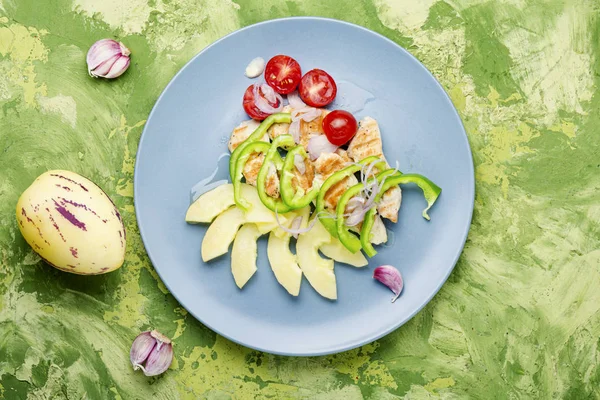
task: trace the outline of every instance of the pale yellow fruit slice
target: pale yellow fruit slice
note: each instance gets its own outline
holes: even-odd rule
[[[255,224],[244,224],[239,230],[234,241],[231,254],[231,270],[237,286],[241,289],[249,280],[253,276],[257,269],[256,265],[257,253],[257,241],[261,234]]]
[[[291,295],[296,296],[299,294],[302,276],[302,272],[296,261],[296,256],[290,251],[289,244],[291,236],[289,234],[279,237],[275,231],[271,231],[269,238],[267,248],[268,259],[272,270],[277,280]]]
[[[298,216],[302,217],[302,222],[300,226],[301,229],[304,229],[308,227],[311,211],[310,205],[305,207],[297,211],[298,215]]]
[[[235,205],[232,184],[224,184],[202,195],[189,207],[185,218],[187,223],[209,223],[220,214],[229,208]],[[260,200],[256,188],[246,184],[242,184],[242,196],[252,205],[245,215],[248,223],[268,223],[275,224],[275,216],[273,212],[266,208]]]
[[[298,296],[301,284],[302,272],[297,263],[296,256],[290,251],[289,244],[292,235],[279,227],[273,230],[270,235],[267,249],[269,262],[272,269],[277,280],[292,296]],[[289,228],[297,217],[303,218],[300,228],[305,228],[308,223],[308,218],[310,214],[310,206],[305,207],[305,208],[284,214],[287,221],[284,225]]]
[[[199,223],[209,223],[220,214],[235,204],[233,193],[233,184],[225,184],[219,186],[212,190],[203,194],[195,201],[189,207],[185,217],[186,222],[194,224]]]
[[[256,224],[257,228],[261,234],[265,234],[278,229],[278,225],[275,223],[258,223]]]
[[[333,300],[337,299],[336,277],[333,270],[334,266],[333,260],[324,259],[319,255],[318,250],[323,244],[330,242],[330,235],[318,220],[317,220],[313,228],[308,232],[299,236],[296,246],[296,253],[298,264],[304,274],[313,288],[322,296]]]
[[[320,251],[327,257],[332,259],[338,262],[350,265],[356,267],[363,267],[369,264],[364,255],[359,251],[355,253],[350,252],[337,238],[331,237],[330,242],[324,244],[320,247]]]
[[[243,184],[241,193],[245,200],[249,202],[252,205],[246,213],[246,221],[249,223],[255,223],[260,224],[265,223],[277,225],[274,212],[273,212],[264,206],[260,199],[256,188],[247,184]],[[280,221],[284,220],[286,219],[280,217]]]
[[[280,224],[289,228],[291,224],[298,216],[298,211],[292,211],[278,216]],[[283,238],[290,235],[287,231],[283,230],[278,224],[277,228],[271,232],[280,238]]]
[[[246,222],[245,213],[237,207],[233,207],[221,213],[212,223],[207,231],[202,242],[201,252],[203,261],[208,261],[227,253],[229,246],[233,241],[241,225]]]

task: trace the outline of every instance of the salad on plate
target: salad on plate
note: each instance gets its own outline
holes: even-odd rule
[[[248,77],[264,75],[265,83],[255,82],[244,91],[242,106],[250,118],[234,128],[228,141],[230,183],[224,183],[203,193],[190,205],[185,218],[188,223],[210,224],[203,239],[201,251],[202,259],[206,262],[228,253],[231,243],[231,269],[236,284],[241,290],[256,272],[257,241],[260,236],[268,234],[267,252],[269,263],[277,281],[293,296],[299,296],[303,274],[319,295],[332,300],[337,299],[337,287],[333,261],[363,268],[377,252],[374,246],[387,243],[388,235],[383,219],[396,224],[402,198],[401,184],[414,184],[422,190],[427,204],[421,215],[429,221],[428,212],[441,193],[441,188],[426,177],[415,173],[401,173],[397,162],[390,163],[385,157],[380,129],[376,120],[367,116],[358,121],[347,111],[326,109],[334,100],[338,89],[333,77],[321,69],[313,69],[303,75],[299,62],[286,55],[276,55],[265,64],[261,58],[254,59],[245,70]],[[397,297],[402,289],[401,274],[390,265],[377,268],[374,277],[392,289]],[[292,239],[296,241],[294,253],[290,248]]]

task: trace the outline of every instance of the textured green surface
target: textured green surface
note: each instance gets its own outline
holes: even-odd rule
[[[556,398],[583,399],[600,398],[600,61],[600,7],[597,1],[555,0],[348,0],[344,7],[319,0],[213,0],[0,0],[0,396],[8,399],[87,398],[91,399],[250,398],[386,399],[472,398],[479,399]],[[343,354],[316,358],[282,358],[245,349],[216,335],[189,316],[168,293],[148,261],[136,227],[132,195],[133,163],[143,124],[159,93],[178,69],[204,46],[237,28],[263,20],[292,15],[322,15],[358,23],[386,35],[409,50],[432,71],[452,97],[468,131],[476,165],[477,191],[473,225],[465,250],[451,278],[432,302],[408,324],[380,341]],[[108,192],[123,212],[129,234],[127,264],[108,276],[82,277],[62,273],[42,264],[20,236],[12,211],[19,195],[41,172],[53,168],[69,169],[90,177]],[[129,345],[138,332],[152,326],[175,339],[175,359],[170,371],[156,380],[132,372],[128,359]],[[87,77],[83,58],[90,44],[103,37],[119,37],[133,51],[134,61],[128,73],[110,84]]]

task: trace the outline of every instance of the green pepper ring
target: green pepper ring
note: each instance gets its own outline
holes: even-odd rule
[[[336,226],[339,239],[348,250],[355,253],[362,248],[362,244],[358,237],[357,237],[351,233],[345,224],[344,215],[346,207],[350,199],[358,194],[366,185],[362,183],[353,186],[344,193],[338,202],[336,213]],[[373,183],[374,180],[379,184],[390,175],[393,174],[400,173],[394,169],[388,169],[377,174],[375,178],[370,179],[367,183]]]
[[[269,148],[257,177],[257,188],[259,197],[265,206],[274,212],[281,213],[285,213],[293,210],[293,208],[284,203],[281,199],[275,199],[267,195],[265,185],[270,165],[274,163],[276,167],[281,163],[281,158],[278,151],[279,147],[289,147],[295,145],[294,138],[290,135],[281,135],[274,139]]]
[[[311,190],[299,197],[297,196],[298,192],[294,190],[292,185],[293,171],[295,167],[295,156],[299,155],[305,159],[308,157],[302,145],[298,145],[287,152],[281,176],[281,190],[280,190],[282,199],[286,204],[294,209],[302,208],[310,204],[320,192],[320,188],[313,183]]]
[[[232,182],[237,174],[236,168],[237,160],[244,149],[251,143],[260,140],[271,126],[276,123],[291,123],[291,114],[287,113],[276,113],[278,114],[273,114],[266,118],[245,141],[242,142],[231,154],[229,166],[230,178]]]
[[[441,193],[442,189],[426,177],[418,174],[413,174],[397,175],[395,174],[386,180],[377,196],[375,200],[377,202],[386,191],[392,187],[401,184],[414,183],[422,189],[425,198],[428,204],[427,208],[424,209],[422,214],[425,219],[431,220],[427,212],[433,205]],[[368,211],[364,218],[360,240],[364,251],[367,256],[372,257],[378,254],[370,242],[371,231],[374,223],[375,216],[377,211],[376,206]]]
[[[324,197],[330,188],[345,178],[352,175],[361,169],[360,165],[353,164],[333,174],[324,182],[319,191],[316,202],[316,213],[319,215],[324,215],[318,213],[328,213],[325,210]],[[338,237],[336,224],[334,220],[326,215],[320,217],[321,223],[332,236],[336,238]],[[362,160],[357,164],[369,165],[380,158],[376,156],[372,156]],[[381,160],[381,164],[377,162],[376,166],[381,169],[386,166],[385,162]]]
[[[268,142],[257,141],[248,144],[239,155],[235,166],[236,174],[233,179],[234,199],[237,206],[244,211],[248,211],[251,206],[242,196],[241,191],[241,187],[244,167],[252,153],[267,153],[271,146]]]

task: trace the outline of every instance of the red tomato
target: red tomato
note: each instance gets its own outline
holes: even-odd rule
[[[246,113],[252,118],[256,120],[262,121],[270,115],[259,110],[254,101],[253,85],[250,85],[246,90],[243,97],[243,107]],[[276,107],[278,106],[278,102],[276,103],[269,103],[271,106]],[[259,87],[259,95],[262,96],[262,92]]]
[[[305,74],[300,81],[299,92],[301,99],[308,105],[314,107],[323,107],[332,102],[336,96],[337,90],[336,84],[333,78],[323,70],[317,69],[313,69]]]
[[[288,94],[294,91],[300,82],[301,78],[301,69],[299,63],[292,58],[286,55],[276,55],[267,62],[264,74],[266,83],[274,89],[278,94]]]
[[[327,115],[323,120],[322,124],[324,132],[326,135],[329,142],[337,146],[342,146],[351,140],[357,132],[357,122],[351,113],[341,110],[334,110]]]

